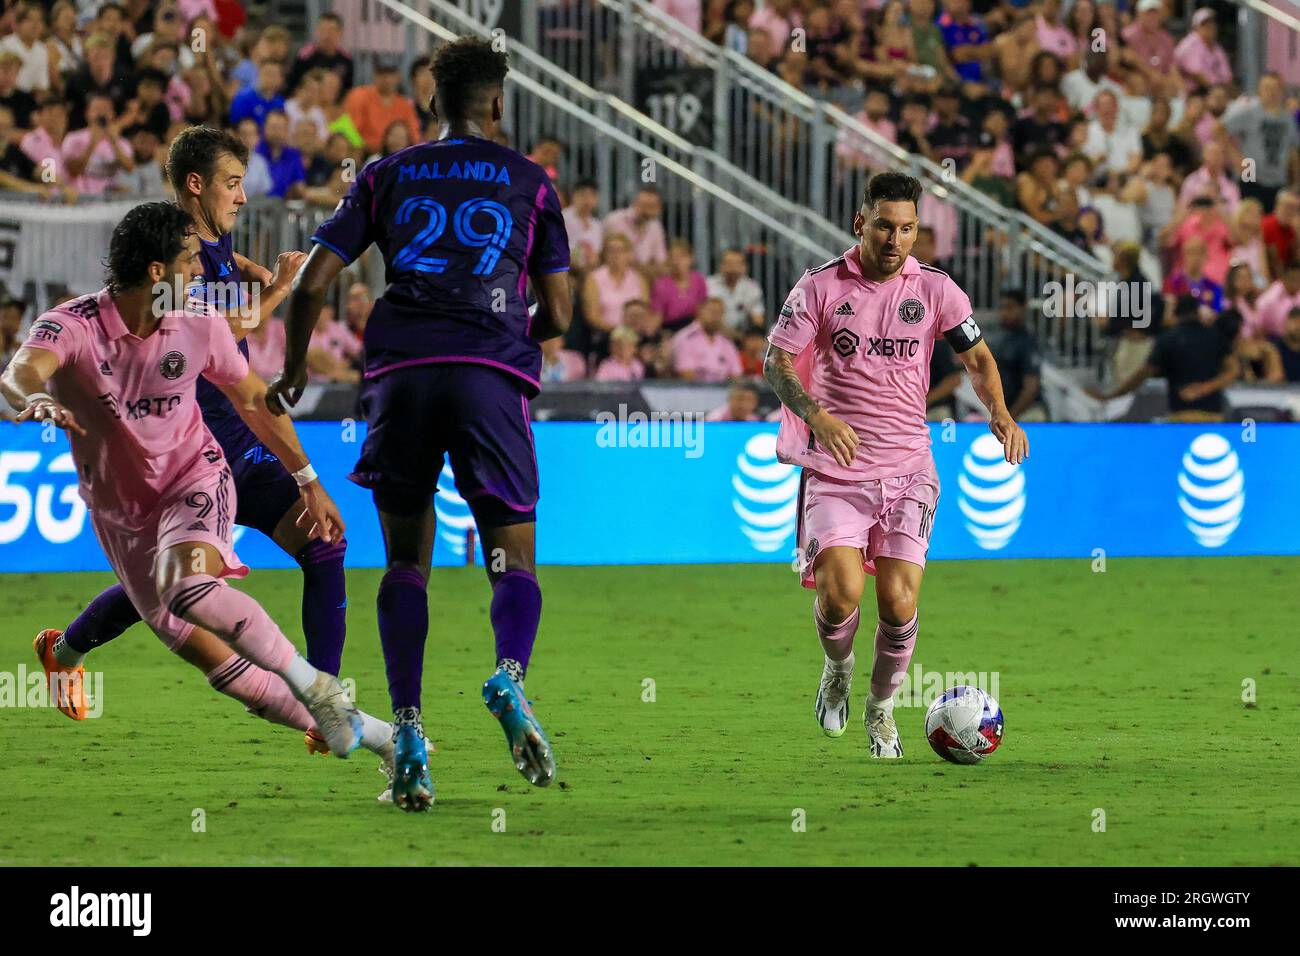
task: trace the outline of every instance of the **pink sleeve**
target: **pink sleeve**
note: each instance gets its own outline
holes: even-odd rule
[[[207,361],[203,373],[204,377],[216,385],[232,385],[241,381],[248,376],[250,370],[247,361],[239,350],[232,332],[225,318],[214,313],[210,318],[209,347]]]
[[[732,377],[739,377],[743,371],[739,350],[733,344],[729,351],[729,375]]]
[[[973,308],[968,296],[950,277],[943,277],[939,298],[939,311],[936,323],[936,337],[960,325],[973,315]]]
[[[768,339],[771,343],[793,355],[801,353],[815,337],[820,321],[820,309],[821,299],[811,273],[805,273],[788,296],[780,311],[778,319]]]
[[[61,367],[69,365],[78,355],[88,335],[85,323],[82,319],[71,316],[61,311],[49,311],[44,313],[33,323],[23,344],[27,347],[38,348],[53,352],[58,358]]]

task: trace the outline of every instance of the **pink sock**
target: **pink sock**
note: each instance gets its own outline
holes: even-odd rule
[[[915,645],[918,625],[918,616],[915,612],[913,616],[906,624],[895,626],[879,620],[876,634],[875,651],[871,683],[871,695],[877,700],[882,701],[893,696],[908,669]]]
[[[313,719],[302,704],[294,697],[286,683],[277,675],[258,667],[248,660],[238,655],[234,655],[206,675],[214,689],[243,703],[250,713],[274,723],[305,731],[315,726]]]
[[[846,620],[838,624],[831,624],[824,616],[818,600],[814,598],[814,618],[820,642],[827,657],[836,661],[846,660],[852,652],[854,636],[860,620],[860,609],[856,608]]]
[[[244,657],[263,668],[278,673],[283,672],[297,654],[296,649],[253,598],[227,585],[223,581],[206,574],[197,574],[182,579],[161,595],[162,602],[175,616],[213,632]]]

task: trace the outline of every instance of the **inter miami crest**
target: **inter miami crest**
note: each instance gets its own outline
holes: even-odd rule
[[[925,311],[923,304],[917,298],[910,298],[905,300],[900,304],[898,312],[900,319],[905,323],[909,325],[914,325],[919,323],[924,319]]]
[[[173,350],[164,355],[160,363],[160,370],[163,377],[169,380],[176,380],[184,373],[186,366],[186,357],[179,351]]]

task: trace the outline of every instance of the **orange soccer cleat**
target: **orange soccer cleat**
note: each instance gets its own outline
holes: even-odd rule
[[[82,666],[68,667],[60,664],[55,658],[53,652],[53,642],[64,632],[54,629],[46,629],[39,632],[34,641],[33,646],[45,672],[52,699],[60,711],[70,718],[78,721],[86,719],[88,707],[84,691],[84,670]]]
[[[328,756],[330,753],[330,749],[324,738],[314,728],[306,731],[304,735],[304,742],[307,748],[309,755],[323,755]]]

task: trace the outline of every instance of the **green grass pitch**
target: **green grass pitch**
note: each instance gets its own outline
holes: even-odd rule
[[[1296,621],[1300,621],[1300,558],[1111,560],[1100,574],[1086,560],[934,562],[923,588],[917,662],[928,671],[996,671],[1007,728],[1003,747],[983,766],[959,767],[940,761],[924,741],[921,708],[896,711],[907,756],[899,762],[871,761],[860,719],[872,633],[863,624],[850,730],[836,741],[822,736],[811,709],[822,660],[810,623],[810,596],[783,566],[543,568],[545,611],[528,687],[559,756],[558,784],[544,791],[528,787],[507,759],[502,735],[478,696],[492,663],[486,585],[480,569],[435,570],[424,683],[426,728],[439,748],[430,761],[438,799],[431,813],[407,815],[374,801],[384,781],[363,751],[346,762],[307,757],[299,734],[257,720],[209,687],[140,625],[90,659],[105,676],[104,716],[76,724],[52,710],[0,709],[0,865],[555,864],[1183,865],[1296,864],[1300,800],[1294,754],[1300,723]],[[62,626],[110,577],[104,573],[0,577],[6,608],[0,672],[38,668],[29,641],[40,626]],[[360,706],[386,715],[387,698],[373,608],[379,572],[353,570],[344,676],[355,679]],[[259,571],[242,583],[292,635],[298,633],[299,573]],[[1255,681],[1256,705],[1242,702],[1246,678]]]

